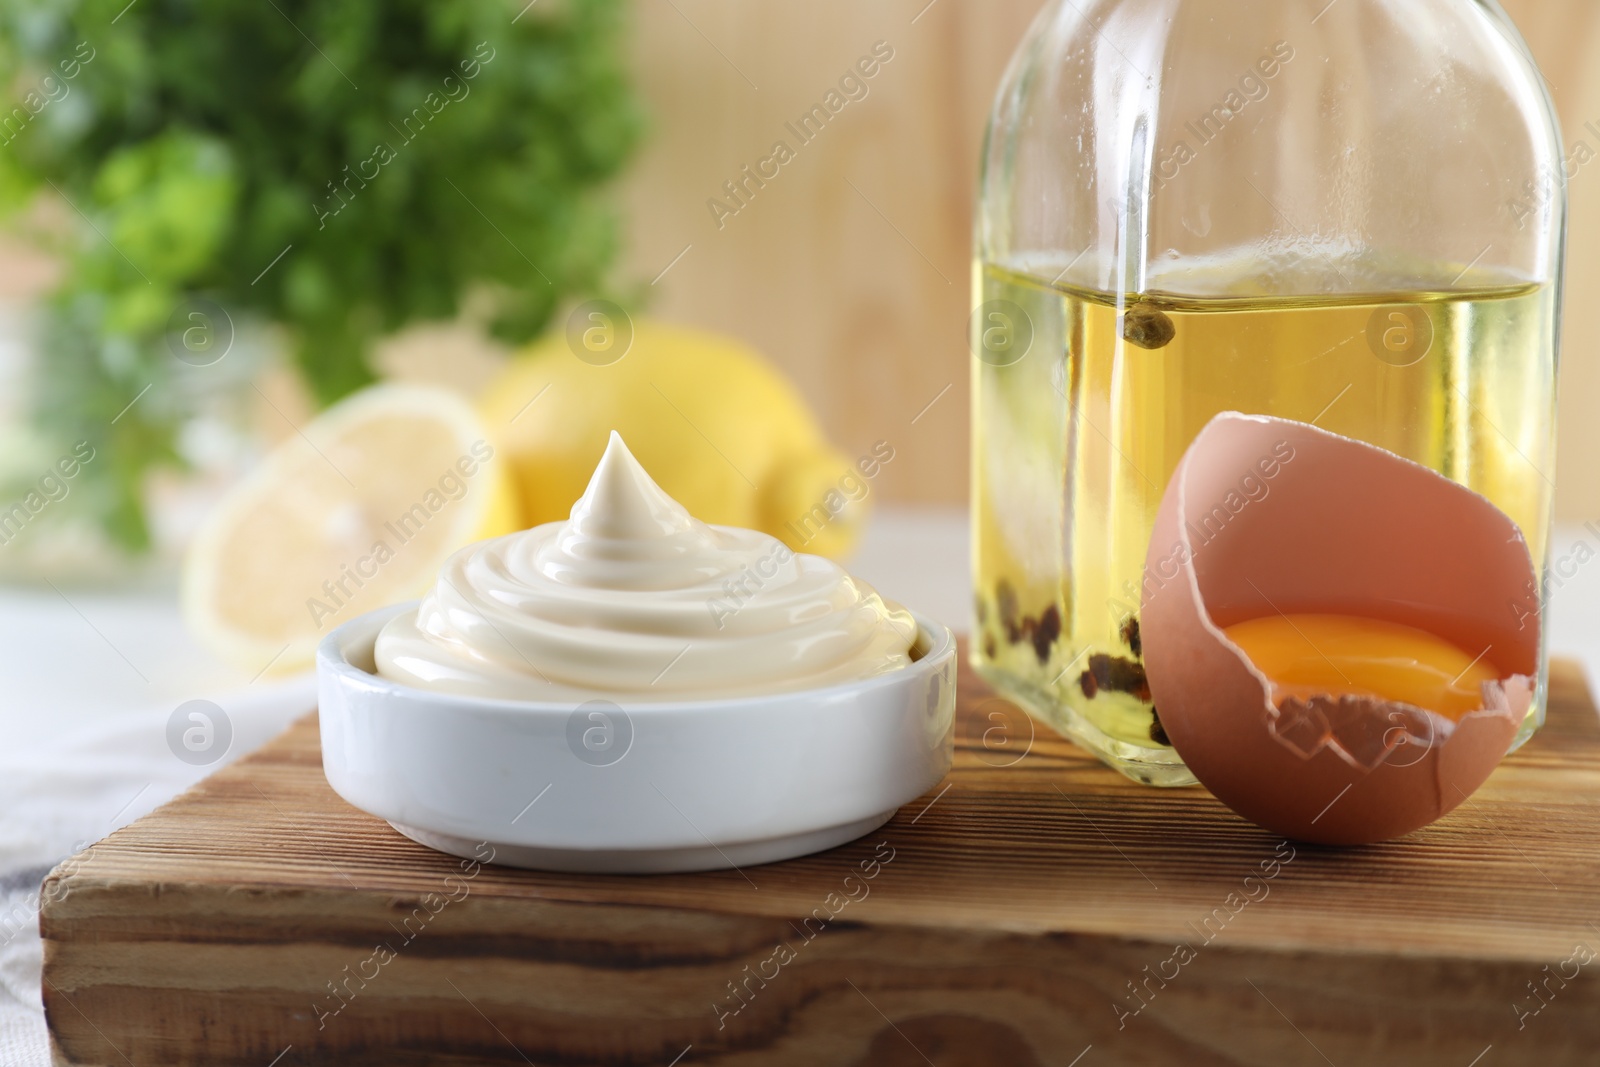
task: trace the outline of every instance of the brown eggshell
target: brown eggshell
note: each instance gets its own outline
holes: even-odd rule
[[[1147,557],[1141,616],[1144,664],[1162,726],[1180,756],[1212,793],[1239,814],[1280,835],[1333,845],[1367,843],[1404,835],[1441,817],[1477,789],[1505,754],[1532,703],[1541,630],[1535,573],[1527,546],[1515,522],[1479,494],[1383,449],[1289,420],[1225,413],[1212,420],[1191,444],[1164,493]],[[1223,633],[1226,625],[1277,613],[1326,612],[1384,619],[1428,630],[1495,664],[1505,680],[1483,684],[1484,707],[1455,721],[1408,705],[1356,698],[1272,702],[1270,682]]]

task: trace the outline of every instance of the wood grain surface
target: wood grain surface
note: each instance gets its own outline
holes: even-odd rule
[[[1600,723],[1576,666],[1556,664],[1549,726],[1455,814],[1401,842],[1346,850],[1287,845],[1235,817],[1199,788],[1159,792],[1124,781],[963,675],[956,769],[942,785],[864,840],[815,856],[741,871],[652,877],[550,875],[468,863],[427,850],[339,800],[322,777],[315,717],[57,869],[44,889],[45,1004],[60,1065],[516,1064],[855,1065],[1356,1064],[1591,1064],[1600,1041],[1600,961],[1585,955],[1600,946]]]

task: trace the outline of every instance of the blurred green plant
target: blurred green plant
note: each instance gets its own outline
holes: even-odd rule
[[[596,189],[619,171],[637,140],[641,124],[623,60],[623,0],[546,0],[542,3],[408,0],[5,0],[0,18],[0,210],[15,211],[43,196],[65,200],[68,227],[47,227],[67,270],[47,307],[34,409],[51,440],[92,442],[106,461],[86,470],[99,480],[81,490],[102,526],[126,548],[145,548],[149,535],[140,501],[143,478],[155,466],[177,463],[183,391],[162,388],[184,369],[170,345],[174,313],[198,296],[215,302],[234,320],[277,324],[317,400],[329,403],[372,380],[368,353],[376,339],[413,321],[453,317],[467,292],[488,294],[491,332],[510,343],[530,339],[569,296],[600,289],[616,247],[616,219]]]

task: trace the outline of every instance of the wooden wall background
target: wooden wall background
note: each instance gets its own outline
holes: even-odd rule
[[[1040,4],[1034,0],[850,0],[817,0],[802,4],[739,0],[636,0],[636,56],[641,87],[652,111],[653,135],[628,185],[634,269],[649,279],[686,246],[693,247],[655,287],[657,313],[725,329],[757,344],[798,381],[840,446],[855,453],[881,438],[893,443],[897,456],[874,487],[888,499],[958,505],[966,501],[970,223],[980,136],[1002,69]],[[778,137],[795,142],[784,126],[812,107],[880,39],[894,50],[862,101],[851,103],[721,230],[704,203],[744,166],[765,156]]]
[[[896,459],[873,484],[881,498],[915,504],[962,505],[967,493],[968,388],[965,325],[969,299],[970,221],[980,137],[992,95],[1011,52],[1044,0],[634,0],[633,54],[640,88],[651,113],[652,135],[620,192],[630,221],[626,273],[650,281],[653,313],[734,333],[757,345],[800,384],[837,442],[854,453],[883,438],[895,445]],[[1573,178],[1557,507],[1566,519],[1600,518],[1600,418],[1600,333],[1586,319],[1600,292],[1600,162],[1591,162]],[[1600,153],[1600,137],[1584,127],[1600,121],[1600,4],[1592,0],[1504,0],[1549,80],[1570,148],[1581,137]],[[765,157],[785,125],[806,111],[880,39],[895,50],[861,102],[853,102],[720,229],[705,205],[744,166]],[[471,386],[492,372],[492,349],[460,330],[426,328],[398,340],[385,355],[389,367],[416,377],[453,376]],[[27,299],[47,286],[51,271],[37,256],[0,237],[0,303]],[[303,413],[303,403],[281,381],[267,384],[280,410]],[[262,428],[283,433],[281,418],[268,412]],[[0,418],[13,417],[7,396],[0,396]]]
[[[1042,0],[813,0],[802,4],[755,0],[636,0],[635,63],[652,114],[653,136],[625,190],[631,218],[630,267],[648,280],[690,246],[654,288],[654,312],[745,336],[780,363],[807,393],[836,440],[851,450],[885,437],[898,451],[877,487],[886,498],[928,504],[963,504],[966,498],[969,224],[981,130],[1001,71]],[[1600,517],[1600,418],[1600,331],[1590,329],[1585,315],[1600,294],[1600,162],[1591,163],[1573,179],[1557,511],[1565,518]],[[1600,119],[1600,5],[1593,0],[1504,0],[1550,81],[1570,148],[1581,135],[1600,153],[1600,139],[1582,127]],[[896,50],[864,101],[852,104],[719,231],[704,203],[744,166],[764,156],[787,122],[814,104],[849,65],[881,38]],[[947,385],[951,387],[913,426],[910,420]]]

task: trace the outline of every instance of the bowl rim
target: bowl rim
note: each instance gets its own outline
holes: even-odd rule
[[[420,598],[375,609],[342,623],[318,641],[316,649],[316,673],[319,680],[331,679],[418,702],[449,704],[452,709],[496,715],[558,714],[566,717],[587,701],[543,701],[503,699],[427,690],[372,673],[352,663],[344,648],[352,641],[350,631],[373,626],[372,642],[383,623],[420,605]],[[918,625],[918,644],[926,643],[927,649],[907,666],[854,681],[770,693],[700,699],[660,700],[634,702],[600,694],[587,699],[605,701],[632,715],[722,711],[797,700],[826,700],[838,697],[855,697],[909,682],[913,678],[936,672],[944,661],[956,654],[957,642],[952,629],[916,611],[906,609]]]

